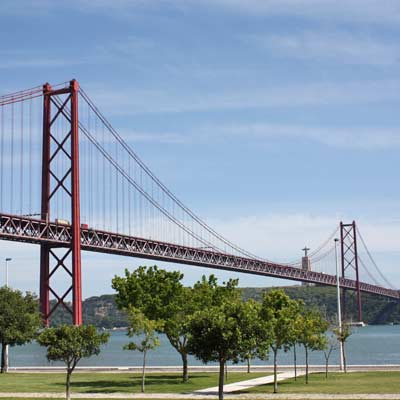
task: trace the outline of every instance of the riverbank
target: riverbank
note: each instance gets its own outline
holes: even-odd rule
[[[75,372],[77,373],[94,372],[127,373],[125,372],[140,373],[143,367],[135,366],[128,367],[124,366],[77,366]],[[376,364],[374,365],[347,365],[348,372],[379,371],[400,371],[400,364]],[[36,373],[59,372],[64,372],[66,367],[58,366],[28,366],[26,367],[10,367],[8,371],[18,373]],[[182,366],[178,365],[176,366],[149,366],[145,368],[148,373],[180,373],[182,370]],[[188,366],[189,373],[197,373],[201,372],[214,373],[218,372],[219,367],[211,365],[204,365],[202,366]],[[273,373],[273,366],[269,365],[255,365],[251,367],[251,372],[266,372]],[[247,366],[241,365],[233,365],[228,367],[229,372],[247,372]],[[310,371],[314,373],[325,372],[325,367],[320,365],[309,365]],[[283,365],[278,367],[278,372],[284,372],[293,370],[293,365]],[[329,365],[329,372],[340,372],[339,365]],[[305,371],[305,365],[297,365],[299,371]]]

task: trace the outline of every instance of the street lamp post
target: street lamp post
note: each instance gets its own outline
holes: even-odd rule
[[[342,332],[341,308],[340,293],[340,283],[339,276],[338,259],[337,248],[337,244],[339,240],[340,239],[336,238],[334,239],[335,245],[335,251],[336,273],[336,277],[337,299],[337,311],[338,325],[339,333],[341,336]],[[342,372],[343,368],[343,346],[342,341],[339,340],[340,363],[340,369]]]
[[[7,288],[8,286],[8,264],[11,260],[12,262],[12,258],[7,258],[5,259],[6,265],[6,278],[5,282]]]
[[[7,373],[9,362],[9,347],[7,344],[5,347],[5,359],[6,371]],[[7,288],[9,284],[8,275],[8,264],[11,260],[12,262],[12,258],[5,258],[6,268],[6,277],[5,283]]]

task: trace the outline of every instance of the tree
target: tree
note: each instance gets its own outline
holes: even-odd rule
[[[346,359],[345,344],[348,338],[351,336],[352,332],[350,325],[346,323],[343,323],[341,329],[339,327],[333,330],[336,335],[337,339],[341,344],[342,356],[343,358],[344,372],[347,373],[347,364]]]
[[[288,351],[291,347],[293,350],[293,356],[294,374],[294,378],[296,382],[297,380],[297,350],[296,346],[298,343],[299,332],[298,331],[299,327],[300,327],[298,319],[300,318],[300,313],[298,312],[294,317],[292,330],[293,329],[291,337],[289,340],[289,346],[288,344],[287,349]],[[297,300],[298,306],[299,308],[298,310],[299,312],[304,305],[304,304],[303,300]]]
[[[240,359],[240,361],[247,363],[247,373],[251,373],[251,359],[258,358],[264,360],[268,358],[269,343],[270,337],[270,326],[267,321],[263,321],[260,317],[261,304],[251,299],[243,303],[243,311],[246,315],[247,325],[242,327],[242,353]]]
[[[260,313],[262,319],[270,324],[270,347],[273,353],[274,359],[274,393],[277,393],[278,389],[277,378],[277,358],[278,350],[282,349],[287,350],[292,342],[296,332],[295,333],[294,321],[299,312],[300,304],[296,301],[292,300],[285,294],[283,290],[279,289],[280,290],[272,290],[263,294],[262,304]]]
[[[257,309],[252,303],[245,304],[237,297],[232,285],[234,281],[229,281],[231,282],[215,290],[222,294],[222,300],[218,304],[202,310],[195,312],[191,317],[188,325],[190,333],[188,343],[189,351],[199,359],[205,363],[216,361],[219,363],[219,399],[223,400],[224,368],[227,361],[238,362],[249,349],[249,344],[254,338],[254,332],[250,333],[249,326],[255,326],[255,321],[259,321]],[[264,348],[268,346],[264,344],[264,346],[259,346]],[[256,342],[252,346],[257,346]]]
[[[34,337],[41,324],[40,317],[37,308],[37,299],[32,293],[26,293],[25,296],[19,291],[4,286],[0,290],[0,324],[1,360],[1,373],[6,373],[8,370],[8,360],[6,356],[6,349],[7,345],[13,346],[17,345],[21,345],[31,341]]]
[[[155,334],[156,330],[162,329],[159,322],[147,319],[142,312],[136,309],[132,308],[129,311],[129,322],[130,324],[127,335],[131,337],[138,335],[142,335],[142,339],[139,344],[133,341],[124,346],[125,350],[139,351],[143,353],[143,364],[142,371],[141,392],[144,393],[145,389],[145,379],[146,357],[148,351],[153,349],[160,345],[159,339]]]
[[[306,362],[306,384],[310,383],[309,382],[309,351],[314,351],[326,349],[326,339],[325,334],[328,328],[328,324],[326,320],[324,320],[319,312],[315,311],[308,311],[304,310],[298,319],[298,343],[302,344],[305,350]]]
[[[63,325],[58,327],[45,329],[38,337],[37,340],[40,345],[47,347],[47,359],[50,361],[62,361],[67,365],[66,388],[66,399],[70,400],[70,386],[71,376],[78,362],[83,358],[87,358],[100,353],[100,346],[108,341],[109,333],[98,333],[95,327],[90,325],[75,326]]]
[[[195,307],[191,293],[191,289],[183,287],[181,281],[184,275],[178,271],[168,271],[160,269],[157,266],[149,267],[142,266],[131,273],[126,269],[124,277],[115,276],[112,281],[112,287],[117,291],[116,300],[117,304],[120,309],[127,309],[133,307],[141,311],[145,317],[151,320],[157,321],[157,331],[161,333],[165,333],[170,343],[178,352],[182,357],[183,372],[182,376],[184,381],[188,381],[187,339],[186,322],[188,318],[194,311]]]
[[[326,348],[324,349],[325,367],[325,377],[328,378],[329,359],[332,353],[337,347],[337,338],[331,333],[333,332],[328,332],[326,338]]]

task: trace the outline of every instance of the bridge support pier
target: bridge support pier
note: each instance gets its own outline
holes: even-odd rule
[[[355,273],[357,304],[357,310],[358,322],[362,322],[362,302],[359,275],[357,240],[357,230],[355,220],[350,224],[345,224],[341,221],[340,226],[341,250],[341,257],[342,277],[345,278],[347,273],[352,269]],[[343,319],[345,319],[346,313],[346,290],[342,288],[342,309]]]
[[[42,220],[50,221],[50,216],[58,218],[61,224],[66,224],[70,223],[64,220],[67,216],[63,215],[53,216],[51,212],[51,203],[55,196],[67,196],[70,200],[70,211],[67,218],[71,218],[71,244],[61,252],[60,247],[56,245],[42,244],[40,254],[40,310],[45,323],[48,327],[50,318],[59,305],[64,306],[72,315],[72,320],[75,325],[82,325],[81,263],[80,210],[79,175],[79,137],[78,114],[78,93],[79,87],[77,81],[73,80],[67,88],[53,90],[49,84],[44,85],[43,126],[42,173],[42,185],[41,216]],[[63,294],[59,295],[51,284],[54,273],[61,268],[65,270],[73,282]],[[68,160],[69,167],[60,174],[53,166],[57,159],[62,156]],[[66,132],[54,132],[53,127],[60,118],[67,127]],[[56,298],[56,304],[50,309],[50,293]],[[72,307],[68,304],[67,298],[72,291]],[[55,182],[52,186],[51,181]]]

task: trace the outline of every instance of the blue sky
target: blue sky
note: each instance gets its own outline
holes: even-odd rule
[[[271,259],[288,260],[298,257],[304,244],[314,248],[330,234],[338,222],[356,220],[377,260],[389,278],[400,287],[400,223],[398,154],[400,147],[400,114],[399,39],[400,5],[398,1],[349,0],[340,2],[327,0],[215,0],[115,1],[95,0],[48,1],[2,0],[0,12],[0,78],[2,94],[48,82],[56,83],[76,78],[103,112],[162,181],[184,202],[232,241],[251,251]],[[114,274],[141,264],[140,260],[84,255],[84,296],[110,292],[109,281]],[[22,289],[38,290],[38,249],[27,245],[23,252],[13,244],[2,242],[0,248],[14,259],[11,280]],[[282,281],[240,275],[242,285],[279,285]],[[188,284],[209,271],[192,267],[170,266],[186,271]]]

